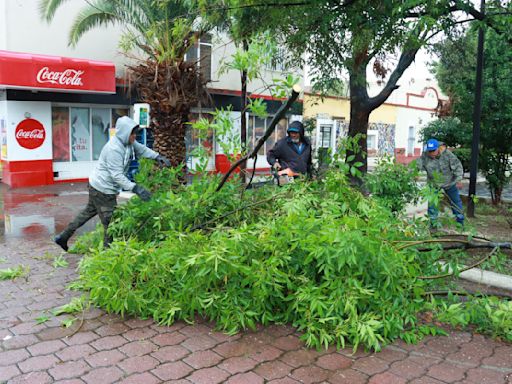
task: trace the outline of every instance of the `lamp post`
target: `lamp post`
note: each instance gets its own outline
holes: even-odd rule
[[[478,159],[480,136],[481,105],[482,99],[483,56],[484,38],[484,30],[481,26],[478,33],[477,62],[475,88],[475,98],[473,116],[473,130],[470,165],[470,179],[468,195],[468,200],[467,213],[468,217],[475,217],[475,207],[473,198],[476,194],[476,184],[478,168]],[[481,13],[485,15],[485,0],[481,0]]]

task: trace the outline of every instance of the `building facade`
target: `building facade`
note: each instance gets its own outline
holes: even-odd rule
[[[422,151],[422,144],[419,133],[422,127],[436,118],[436,111],[440,100],[444,99],[435,85],[430,83],[423,83],[415,87],[410,85],[406,91],[397,91],[382,105],[370,114],[368,131],[367,135],[368,161],[369,166],[373,166],[379,157],[386,156],[395,157],[399,163],[408,163],[420,156]],[[315,130],[312,135],[314,140],[317,153],[329,150],[334,151],[340,139],[347,135],[350,116],[350,101],[348,96],[327,96],[321,97],[312,93],[306,93],[304,97],[304,119],[315,119]]]
[[[101,149],[112,134],[117,117],[124,115],[133,116],[136,100],[128,93],[124,83],[126,64],[134,64],[134,59],[120,53],[119,42],[123,31],[121,26],[94,29],[84,35],[75,47],[68,46],[68,35],[76,13],[87,3],[82,0],[69,0],[57,11],[51,24],[41,20],[38,8],[39,0],[2,0],[0,4],[0,130],[2,181],[12,187],[48,184],[61,181],[86,180],[99,156]],[[275,78],[285,74],[282,68],[267,68],[262,71],[262,78],[250,83],[248,89],[253,97],[262,97],[265,101],[270,117],[263,119],[240,112],[240,74],[232,70],[220,74],[219,68],[237,49],[226,35],[203,36],[188,52],[186,60],[198,63],[203,74],[208,81],[213,104],[194,109],[192,118],[206,115],[216,108],[230,106],[235,125],[235,130],[239,130],[241,118],[248,120],[248,144],[250,148],[262,135],[281,102],[272,99],[267,86]],[[206,143],[201,141],[192,129],[185,137],[189,154],[197,144],[212,147],[209,171],[225,170],[227,158],[213,136]],[[269,169],[265,159],[266,152],[277,138],[275,132],[259,153],[256,162],[247,165],[262,170]],[[193,169],[194,161],[192,156],[187,156],[187,166]],[[281,135],[286,128],[290,116],[281,123]],[[302,78],[302,69],[294,69],[293,74]]]

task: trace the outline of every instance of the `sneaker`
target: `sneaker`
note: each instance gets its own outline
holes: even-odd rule
[[[68,251],[68,247],[67,242],[68,239],[59,234],[54,238],[54,242],[58,245],[65,251],[67,252]]]

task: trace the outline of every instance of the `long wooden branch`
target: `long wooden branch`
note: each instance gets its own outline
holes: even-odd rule
[[[498,250],[499,250],[499,246],[495,246],[493,250],[480,260],[474,263],[473,264],[462,269],[457,271],[459,274],[466,271],[474,268],[478,266],[484,262],[488,259]],[[445,274],[442,274],[430,276],[418,276],[418,279],[427,280],[439,279],[452,276],[455,274],[455,271],[452,271]]]
[[[461,243],[458,241],[453,240],[454,243],[457,242],[460,244],[453,244],[443,245],[443,250],[461,249],[492,248],[508,249],[512,249],[512,243],[508,242],[491,242],[483,243],[469,242]],[[427,252],[431,250],[431,248],[418,248],[418,251],[423,252]],[[447,242],[453,242],[451,240]]]
[[[274,116],[270,124],[265,133],[257,142],[255,146],[251,152],[245,156],[240,159],[232,165],[219,184],[216,191],[220,190],[228,179],[232,172],[241,164],[251,158],[255,157],[259,150],[270,136],[274,130],[277,124],[289,109],[295,101],[301,92],[301,88],[298,84],[294,85],[292,90],[292,94],[286,102],[282,105],[278,111]]]

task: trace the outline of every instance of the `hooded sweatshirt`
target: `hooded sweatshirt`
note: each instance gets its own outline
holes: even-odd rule
[[[128,179],[126,175],[129,168],[130,163],[135,157],[142,158],[142,157],[155,159],[159,154],[136,141],[132,144],[129,143],[129,138],[133,129],[138,125],[135,121],[126,116],[118,118],[116,125],[116,131],[115,136],[111,138],[103,148],[97,163],[89,178],[89,184],[95,189],[105,194],[118,194],[121,189],[130,191],[134,188],[135,184]]]
[[[268,151],[267,158],[268,163],[273,166],[276,161],[278,160],[283,169],[289,168],[293,171],[303,174],[310,174],[312,161],[311,152],[311,145],[309,139],[305,137],[303,124],[298,121],[295,121],[290,124],[289,128],[295,127],[299,129],[301,147],[298,145],[292,142],[291,138],[288,136],[276,142],[276,143],[272,149]]]

